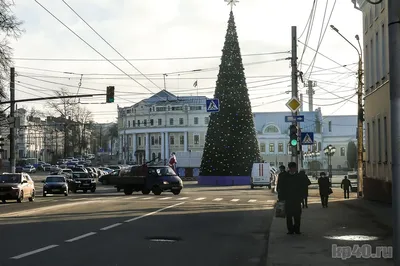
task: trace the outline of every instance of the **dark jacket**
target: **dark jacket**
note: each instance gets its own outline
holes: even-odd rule
[[[331,186],[330,182],[328,177],[321,177],[318,179],[319,191],[320,195],[323,196],[329,196],[329,190]]]
[[[308,186],[311,185],[311,182],[306,174],[302,173],[299,173],[301,179],[303,183],[302,185],[304,194],[303,196],[306,197],[308,197]]]
[[[301,203],[304,196],[304,178],[302,181],[302,179],[298,173],[293,174],[293,175],[288,172],[284,172],[286,173],[281,173],[279,176],[277,188],[278,188],[278,196],[279,200],[284,200],[282,201],[297,203]]]
[[[341,188],[345,189],[346,190],[347,190],[352,187],[351,185],[351,181],[348,179],[343,179],[341,183]]]

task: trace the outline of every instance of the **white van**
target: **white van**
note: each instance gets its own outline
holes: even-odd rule
[[[251,179],[251,189],[254,189],[254,187],[260,187],[267,186],[270,190],[271,188],[271,173],[270,164],[268,163],[254,163],[252,168]]]

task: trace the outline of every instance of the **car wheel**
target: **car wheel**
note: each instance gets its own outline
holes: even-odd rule
[[[179,195],[181,191],[182,190],[172,190],[172,193],[175,195]]]
[[[22,202],[24,198],[24,194],[22,190],[21,193],[22,194],[20,194],[18,199],[17,200],[18,203],[22,203]]]
[[[35,199],[35,191],[32,191],[31,197],[29,199],[30,202],[33,202]]]
[[[152,191],[154,195],[161,195],[162,191],[163,190],[159,187],[153,187]]]
[[[254,185],[251,185],[251,189],[254,189]]]
[[[43,197],[46,197],[47,195],[44,191],[43,193]]]
[[[131,188],[125,188],[124,190],[124,194],[127,195],[132,195],[133,191]]]
[[[87,193],[87,190],[83,190],[83,193]]]
[[[147,189],[143,189],[142,192],[142,194],[147,195],[151,192],[150,190],[146,188]]]
[[[97,188],[93,188],[92,190],[91,188],[91,193],[95,193],[96,189]]]
[[[64,193],[64,196],[68,196],[68,193]]]
[[[4,205],[6,202],[6,200],[3,199],[2,202]]]

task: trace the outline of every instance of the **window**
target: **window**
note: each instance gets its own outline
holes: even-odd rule
[[[169,123],[170,125],[174,125],[174,119],[172,118],[170,118]]]
[[[194,123],[196,126],[199,122],[199,118],[198,117],[194,117]]]
[[[345,149],[346,148],[342,147],[340,149],[340,156],[346,156]]]
[[[182,125],[184,124],[184,119],[183,118],[179,118],[179,124]]]
[[[370,42],[370,72],[369,72],[371,76],[371,81],[370,85],[372,88],[375,82],[375,61],[373,57],[374,55],[373,43],[373,39],[371,39]]]
[[[153,126],[154,124],[154,119],[150,119],[150,125]]]
[[[282,147],[284,147],[283,143],[278,143],[278,152],[284,152],[284,148]]]
[[[174,136],[170,136],[170,144],[173,145],[174,145],[175,140],[174,142]]]
[[[135,127],[136,125],[136,121],[134,119],[132,122],[132,127]]]
[[[128,127],[130,127],[130,121],[128,121]]]
[[[180,145],[184,145],[184,136],[180,136]]]
[[[190,109],[192,111],[198,110],[202,110],[202,106],[191,106]]]
[[[140,126],[140,120],[137,120],[137,124],[139,128]]]
[[[332,123],[330,120],[328,123],[328,131],[331,132],[332,132]]]
[[[147,120],[145,119],[143,123],[145,127],[146,125],[147,127]]]
[[[158,125],[161,126],[162,124],[162,119],[158,119]]]
[[[157,159],[158,158],[160,161],[161,157],[161,151],[160,153],[159,151]]]
[[[378,161],[381,162],[382,162],[382,158],[381,155],[382,153],[381,148],[382,150],[381,143],[381,121],[382,120],[378,119],[377,131],[377,135],[378,149]]]
[[[161,136],[159,136],[158,141],[160,145],[162,144],[162,140]]]
[[[376,152],[376,141],[373,141],[373,148],[372,152],[374,153],[374,156],[372,156],[374,163],[376,160],[376,156],[375,158]],[[372,133],[375,138],[375,132],[376,134],[375,127],[375,121],[373,121],[372,124]]]
[[[158,138],[155,137],[155,145],[158,145],[159,141],[158,143]]]
[[[155,144],[155,140],[154,136],[151,136],[151,145],[154,145]]]
[[[274,143],[270,143],[269,146],[269,152],[273,153],[274,151],[275,153],[275,147]]]
[[[387,119],[388,118],[384,117],[384,130],[383,134],[384,133],[383,137],[384,141],[384,157],[386,163],[388,159],[388,138]]]
[[[207,125],[209,124],[209,117],[205,117],[204,120],[204,124]]]
[[[152,160],[155,160],[156,156],[156,155],[153,151],[152,156]]]
[[[138,137],[138,145],[141,146],[142,144],[142,138],[140,137]]]
[[[260,151],[263,153],[267,152],[266,151],[266,147],[265,143],[261,143],[260,146]]]
[[[370,161],[371,157],[371,140],[370,129],[370,125],[371,124],[367,123],[367,153],[368,161]]]
[[[183,107],[181,106],[174,106],[173,108],[172,106],[172,111],[179,111],[183,110]]]
[[[200,136],[196,134],[195,136],[194,134],[194,144],[197,144],[195,145],[199,144]]]
[[[264,133],[279,133],[279,129],[275,126],[273,125],[271,125],[267,127],[264,131]]]
[[[156,107],[156,111],[159,112],[165,112],[166,111],[166,107]]]
[[[367,55],[369,54],[368,45],[366,45],[365,48],[365,61],[366,61],[364,65],[365,69],[366,70],[364,70],[366,74],[365,75],[366,78],[365,79],[366,84],[365,85],[365,91],[368,91],[370,87],[371,81],[370,83],[371,78],[370,71],[370,61],[371,59]]]
[[[386,76],[386,45],[385,30],[385,26],[386,25],[382,24],[381,31],[381,52],[382,70],[382,78],[383,80]]]
[[[376,83],[378,83],[381,77],[380,72],[380,67],[379,62],[380,64],[379,56],[380,58],[379,47],[379,36],[378,32],[376,32],[375,39],[375,59],[376,67],[375,65],[376,70],[376,74],[375,72],[376,78]],[[377,4],[376,6],[378,6]]]

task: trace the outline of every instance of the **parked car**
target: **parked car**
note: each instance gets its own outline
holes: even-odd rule
[[[35,189],[34,182],[28,174],[24,173],[4,173],[0,175],[0,200],[4,203],[8,200],[17,200],[18,203],[21,203],[24,199],[28,198],[32,202],[35,198]]]
[[[89,189],[93,194],[96,190],[96,181],[92,178],[90,176],[87,172],[73,172],[72,175],[72,181],[70,185],[70,190],[75,193],[80,190],[82,190],[85,194]]]
[[[24,167],[23,165],[22,172],[29,173],[34,173],[36,172],[36,168],[32,165],[25,165]]]
[[[49,194],[63,194],[68,197],[69,188],[68,190],[68,183],[66,177],[62,175],[52,175],[45,178],[47,179],[42,182],[44,183],[43,188],[43,197],[45,197]]]
[[[38,166],[38,170],[45,171],[51,171],[50,168],[51,170],[51,165],[49,164],[43,163],[45,164],[42,164]]]
[[[104,172],[106,173],[110,173],[114,171],[114,170],[111,169],[107,167],[100,167],[97,169],[99,169]]]
[[[61,170],[61,168],[57,165],[53,165],[51,166],[49,171],[51,172],[55,172]]]
[[[112,172],[101,176],[102,177],[99,177],[98,181],[104,185],[107,185],[111,182],[109,182],[111,177],[115,176],[119,176],[120,170],[116,170]]]

